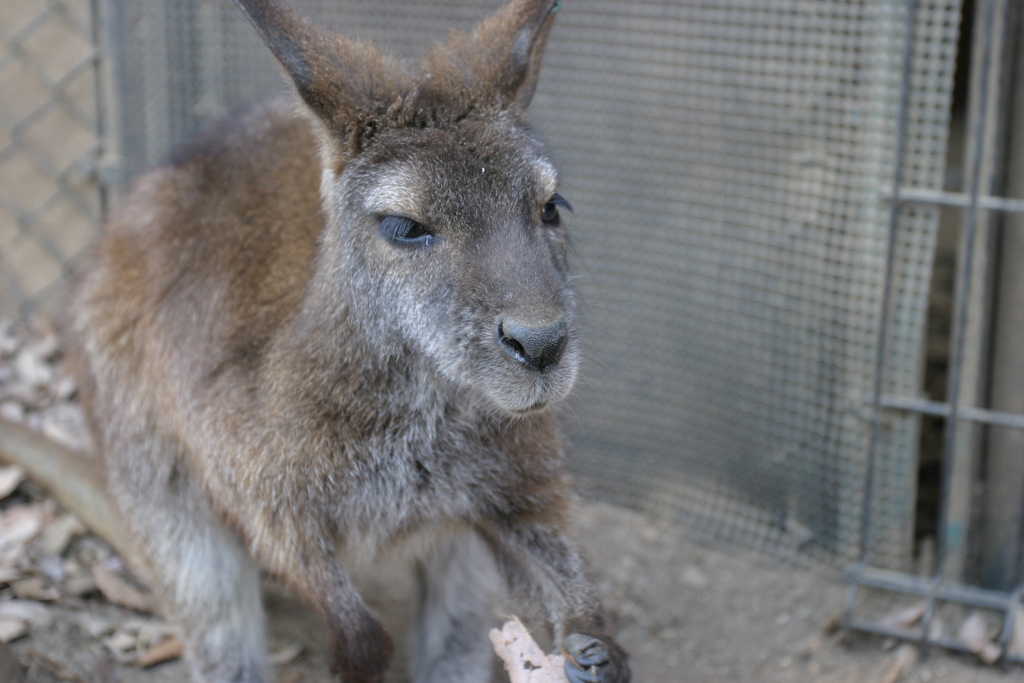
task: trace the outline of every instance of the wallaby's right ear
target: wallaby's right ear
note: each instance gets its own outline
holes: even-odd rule
[[[351,134],[352,123],[359,119],[361,114],[385,108],[400,97],[399,70],[371,46],[323,30],[297,15],[292,9],[277,0],[235,0],[293,81],[299,94],[306,103],[331,130],[340,135]]]

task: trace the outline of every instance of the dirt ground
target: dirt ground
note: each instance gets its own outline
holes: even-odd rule
[[[670,526],[641,514],[596,503],[581,505],[577,530],[586,547],[603,598],[611,614],[619,639],[632,654],[636,683],[773,682],[882,682],[897,654],[884,651],[882,640],[824,633],[840,610],[843,586],[820,573],[774,564],[760,556],[703,547]],[[62,600],[46,605],[50,623],[9,645],[30,672],[29,683],[68,681],[122,681],[126,683],[177,683],[186,679],[185,667],[180,661],[170,661],[145,670],[117,663],[98,636],[88,635],[98,622],[121,624],[150,617],[107,603],[96,595],[75,601]],[[328,681],[323,630],[317,615],[291,595],[268,581],[266,595],[272,652],[288,662],[278,667],[279,680],[289,683]],[[1001,683],[1022,678],[1021,669],[1003,672],[965,657],[939,652],[905,669],[900,680],[953,683]],[[410,614],[401,598],[408,595],[410,582],[388,577],[393,594],[385,598],[380,585],[368,589],[369,600],[397,636],[403,632]],[[393,664],[388,683],[409,680],[400,661]]]

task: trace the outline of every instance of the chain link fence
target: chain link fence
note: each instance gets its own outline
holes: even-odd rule
[[[52,315],[59,311],[61,295],[76,262],[94,236],[102,209],[103,194],[96,176],[96,161],[101,154],[99,106],[97,96],[99,61],[93,3],[86,0],[12,0],[0,4],[0,210],[0,317],[22,316],[35,312]]]

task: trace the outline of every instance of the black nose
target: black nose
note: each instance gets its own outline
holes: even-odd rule
[[[521,362],[538,370],[542,370],[558,362],[565,348],[567,340],[567,323],[564,317],[552,324],[532,325],[508,318],[501,321],[498,326],[498,336],[506,352]]]

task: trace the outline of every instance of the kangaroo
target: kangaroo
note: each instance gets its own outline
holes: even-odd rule
[[[292,586],[322,613],[328,632],[332,670],[346,683],[380,683],[388,664],[393,642],[351,582],[351,568],[412,546],[420,568],[421,606],[411,669],[416,683],[465,683],[489,680],[494,660],[488,641],[496,596],[505,591],[542,614],[567,657],[566,674],[573,683],[628,683],[628,656],[613,639],[579,553],[567,534],[569,494],[557,405],[572,389],[580,360],[568,263],[557,172],[526,121],[556,0],[514,0],[480,23],[472,34],[457,33],[428,52],[418,69],[363,43],[323,31],[276,0],[235,0],[291,78],[298,96],[268,101],[219,124],[142,178],[107,225],[68,305],[68,337],[88,421],[104,461],[109,491],[136,552],[130,559],[152,585],[166,614],[182,627],[192,677],[197,682],[261,682],[269,679],[259,581],[261,567]]]

